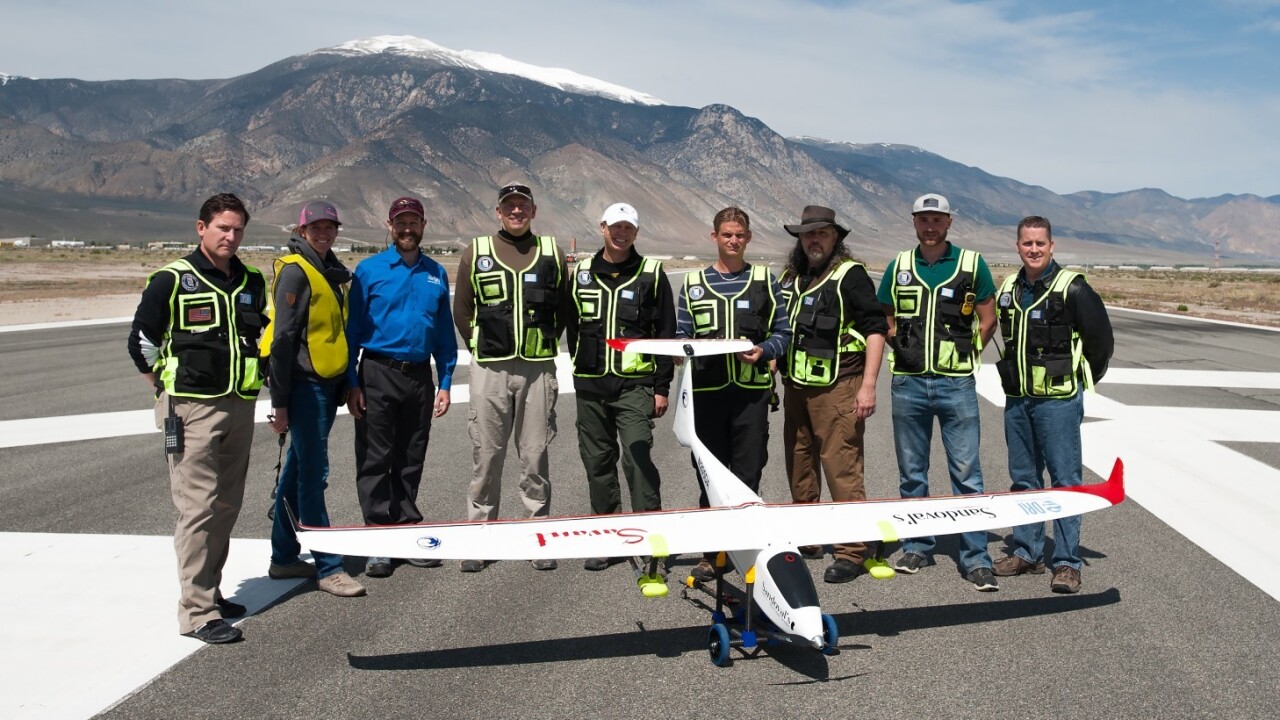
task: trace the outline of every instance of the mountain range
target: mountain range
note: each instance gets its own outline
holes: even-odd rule
[[[1217,251],[1227,262],[1266,263],[1280,258],[1280,196],[1230,195],[1199,199],[1179,199],[1157,189],[1064,195],[982,171],[912,146],[782,137],[762,122],[723,104],[696,108],[667,105],[657,98],[568,70],[540,68],[488,53],[456,52],[413,37],[382,35],[294,56],[233,79],[91,81],[0,76],[0,236],[73,236],[110,243],[189,238],[196,207],[212,192],[236,191],[254,213],[247,242],[280,244],[301,203],[318,197],[333,200],[341,212],[347,238],[382,244],[385,207],[400,194],[418,195],[427,204],[427,240],[449,244],[494,231],[495,189],[513,179],[531,184],[538,206],[536,231],[595,248],[599,214],[610,202],[629,201],[640,211],[642,252],[709,255],[709,222],[718,209],[735,204],[751,213],[758,251],[781,254],[794,242],[783,230],[807,203],[832,206],[850,229],[854,255],[879,262],[913,243],[909,203],[925,191],[945,194],[955,210],[952,238],[998,259],[1013,260],[1012,227],[1023,215],[1041,214],[1053,220],[1058,254],[1069,261],[1211,264]]]

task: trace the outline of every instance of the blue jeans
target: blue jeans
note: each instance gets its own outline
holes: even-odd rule
[[[928,497],[928,475],[934,418],[938,419],[954,495],[980,494],[985,491],[980,461],[980,416],[974,376],[955,377],[938,375],[894,375],[892,379],[892,414],[901,498]],[[960,565],[967,572],[980,567],[992,567],[985,531],[961,533]],[[907,539],[902,546],[905,552],[927,556],[935,547],[935,537],[930,536]]]
[[[318,527],[328,527],[330,523],[324,498],[329,470],[327,443],[337,410],[336,394],[339,382],[317,382],[296,378],[290,392],[288,410],[291,441],[278,483],[272,534],[272,563],[286,565],[298,561],[301,550],[295,531],[283,506],[287,502],[301,524]],[[314,552],[316,575],[321,578],[343,571],[343,556]]]
[[[1083,394],[1078,392],[1075,396],[1065,399],[1014,397],[1006,398],[1004,417],[1009,469],[1013,491],[1041,490],[1044,486],[1043,473],[1048,470],[1052,488],[1082,485],[1082,459],[1080,425],[1083,419]],[[1053,520],[1054,551],[1049,563],[1052,568],[1067,566],[1080,570],[1082,562],[1079,556],[1080,515]],[[1013,527],[1012,540],[1015,555],[1029,562],[1040,562],[1043,556],[1045,536],[1044,522]]]

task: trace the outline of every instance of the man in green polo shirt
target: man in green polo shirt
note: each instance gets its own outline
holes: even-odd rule
[[[892,416],[902,498],[928,497],[928,475],[934,419],[938,420],[954,494],[982,494],[984,485],[979,456],[980,420],[974,375],[980,364],[981,349],[995,331],[994,284],[989,268],[977,252],[957,248],[946,239],[953,218],[947,198],[931,193],[917,198],[912,208],[918,246],[900,253],[886,268],[877,294],[889,321],[890,366],[892,371]],[[998,590],[984,532],[962,533],[959,562],[966,577],[980,592]],[[895,564],[896,571],[912,575],[928,562],[935,545],[935,537],[918,537],[905,540],[904,553]]]

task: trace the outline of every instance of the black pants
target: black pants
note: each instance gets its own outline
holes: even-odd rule
[[[365,358],[360,363],[359,374],[367,408],[364,417],[355,421],[355,448],[358,496],[366,524],[387,525],[420,523],[424,519],[416,504],[430,432],[435,390],[429,363],[424,363],[408,373]]]
[[[768,422],[770,395],[769,390],[750,390],[731,385],[721,390],[694,392],[695,429],[699,438],[715,457],[754,492],[758,493],[763,470],[768,458]],[[700,489],[699,507],[708,507],[709,503],[705,489],[699,481]]]

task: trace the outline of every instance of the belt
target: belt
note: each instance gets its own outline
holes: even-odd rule
[[[430,365],[430,361],[422,362],[414,362],[402,361],[376,353],[365,351],[363,355],[364,359],[372,361],[407,374],[416,373],[425,370],[429,370]]]

